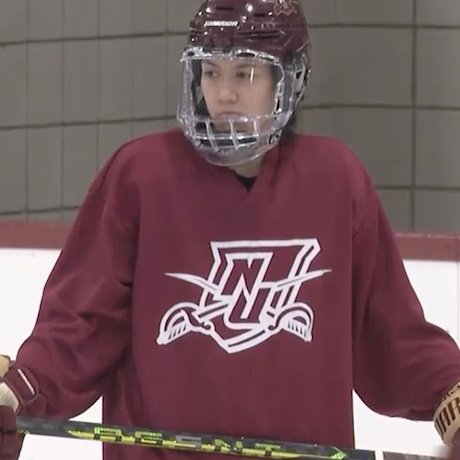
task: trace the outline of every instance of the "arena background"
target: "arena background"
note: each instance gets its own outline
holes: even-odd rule
[[[180,70],[179,55],[185,43],[187,22],[202,0],[0,0],[0,222],[0,255],[1,303],[15,313],[7,317],[1,342],[2,350],[13,354],[34,323],[41,290],[89,184],[109,156],[123,142],[137,136],[175,126],[175,115]],[[404,260],[430,319],[444,327],[460,342],[460,236],[460,179],[460,0],[302,0],[311,28],[313,47],[313,75],[301,113],[298,130],[340,137],[356,151],[372,175],[396,231]],[[437,453],[440,443],[431,425],[384,419],[358,406],[357,441],[362,446],[406,452]],[[100,445],[63,441],[28,438],[22,460],[65,458],[100,458]],[[85,420],[101,417],[98,405],[80,416]]]
[[[184,45],[188,20],[201,0],[0,0],[0,217],[71,221],[91,180],[107,158],[121,142],[142,134],[176,126],[174,116],[178,91],[180,51]],[[357,152],[373,176],[395,230],[406,230],[456,232],[460,227],[460,1],[453,0],[303,0],[313,39],[313,76],[302,110],[299,130],[341,137]]]

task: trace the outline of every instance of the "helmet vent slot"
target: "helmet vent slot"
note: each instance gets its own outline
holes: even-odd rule
[[[255,32],[251,31],[245,32],[240,32],[240,34],[246,37],[250,40],[271,40],[279,38],[280,35],[279,31],[274,31],[271,30],[267,31],[259,31]]]

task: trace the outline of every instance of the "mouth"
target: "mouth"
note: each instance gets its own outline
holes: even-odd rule
[[[216,113],[215,119],[219,119],[238,118],[244,117],[246,116],[242,113],[236,112],[222,112],[217,114]]]
[[[213,126],[217,133],[226,134],[230,133],[234,130],[240,133],[248,132],[250,129],[249,120],[247,120],[247,114],[239,112],[221,112],[216,114],[212,119]]]

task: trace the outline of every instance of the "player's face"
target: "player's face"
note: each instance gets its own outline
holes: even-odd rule
[[[202,67],[201,87],[208,111],[218,129],[224,131],[231,129],[226,121],[230,118],[263,116],[272,114],[274,107],[275,89],[276,87],[273,68],[271,64],[259,60],[239,58],[241,59],[223,59],[203,60]],[[239,130],[252,129],[252,124],[244,123],[238,123],[234,126]],[[261,128],[266,130],[268,121],[264,119],[261,123]]]

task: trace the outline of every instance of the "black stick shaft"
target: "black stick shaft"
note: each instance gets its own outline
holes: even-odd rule
[[[18,427],[21,432],[29,434],[98,441],[128,445],[136,445],[177,450],[184,450],[205,453],[217,453],[250,457],[263,457],[277,459],[343,460],[375,460],[374,452],[361,450],[349,450],[328,446],[274,441],[262,439],[244,438],[215,435],[173,432],[93,423],[69,421],[62,422],[53,420],[23,417],[18,417]]]

